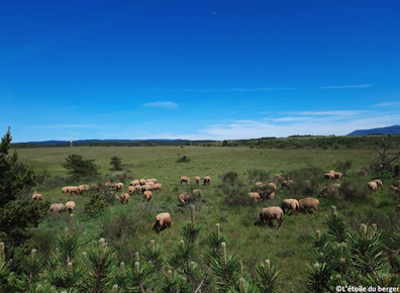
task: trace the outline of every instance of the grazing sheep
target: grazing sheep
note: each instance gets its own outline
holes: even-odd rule
[[[181,185],[184,181],[187,185],[190,185],[190,178],[186,176],[181,176],[180,179],[180,183]]]
[[[140,185],[145,185],[146,184],[146,180],[144,179],[140,179],[140,182],[139,180]]]
[[[73,201],[68,201],[65,205],[65,210],[70,212],[71,213],[75,210],[76,206],[75,202]]]
[[[121,191],[123,187],[123,183],[121,182],[114,184],[114,189],[115,187],[116,191]]]
[[[325,195],[336,191],[339,190],[339,189],[341,185],[339,184],[330,184],[332,185],[328,185],[324,188],[322,190],[319,195],[320,196],[325,196]]]
[[[62,192],[63,194],[67,194],[69,193],[70,195],[75,194],[81,194],[81,191],[79,187],[75,186],[67,186],[69,187],[64,187],[62,188]]]
[[[154,189],[152,186],[148,185],[143,185],[142,187],[141,185],[141,190],[142,192],[147,191],[153,191]]]
[[[90,187],[88,186],[90,185],[79,185],[78,188],[80,189],[80,193],[83,194],[87,192],[85,191],[88,191]]]
[[[368,186],[371,192],[372,193],[378,189],[378,185],[377,182],[373,181],[369,182],[368,181]]]
[[[335,174],[331,172],[328,172],[330,173],[327,173],[324,175],[324,179],[330,180],[334,180],[335,178]]]
[[[280,184],[285,180],[281,173],[277,173],[279,174],[275,174],[274,177],[275,182],[279,183]]]
[[[299,208],[299,202],[295,199],[284,199],[282,203],[281,208],[285,214],[285,210],[293,210],[297,215]]]
[[[140,184],[139,180],[135,179],[137,180],[134,180],[130,182],[130,186],[135,186],[140,185]]]
[[[274,183],[269,183],[268,186],[270,188],[274,191],[278,190],[277,189],[277,185]]]
[[[181,205],[185,205],[187,202],[191,200],[191,196],[188,193],[184,192],[186,193],[182,193],[179,197]]]
[[[192,192],[192,194],[196,197],[201,197],[202,195],[202,190],[200,189],[194,189]]]
[[[60,203],[58,204],[54,204],[50,205],[50,212],[59,212],[61,214],[65,209],[65,205]]]
[[[204,179],[203,184],[205,185],[209,185],[211,181],[211,180],[210,176],[205,176]]]
[[[151,187],[155,185],[156,184],[152,181],[147,181],[145,185],[150,186],[151,186]]]
[[[34,193],[32,196],[32,200],[42,200],[43,198],[42,199],[42,194],[35,193],[37,192],[35,190]]]
[[[400,198],[400,188],[399,188],[395,186],[392,186],[388,189],[393,192],[394,192],[394,194],[399,200]]]
[[[161,231],[167,228],[167,227],[170,228],[173,223],[171,217],[169,213],[165,212],[166,213],[161,213],[156,216],[156,221],[153,227],[153,231],[154,229],[158,235],[160,232]]]
[[[153,188],[153,190],[161,190],[162,184],[158,183],[157,183],[152,186]]]
[[[315,211],[319,213],[320,212],[319,205],[319,201],[318,199],[310,198],[304,198],[306,199],[301,199],[298,201],[299,205],[299,210],[305,210],[307,214],[308,214],[307,208],[313,208]]]
[[[342,179],[343,175],[341,172],[335,172],[333,173],[335,177],[335,179]]]
[[[374,179],[376,180],[373,180],[373,182],[376,182],[378,186],[378,188],[383,188],[383,184],[382,180],[378,179]]]
[[[128,192],[131,196],[132,195],[137,191],[135,186],[129,186],[128,188]]]
[[[267,221],[270,227],[271,225],[272,227],[272,220],[276,219],[278,223],[278,230],[282,223],[283,211],[280,207],[274,206],[271,207],[263,208],[261,212],[260,213],[260,219],[254,224],[257,225],[262,223],[265,221]]]
[[[256,202],[260,202],[261,198],[259,193],[253,192],[249,192],[248,195]]]
[[[152,196],[152,191],[146,191],[142,194],[144,194],[144,199],[147,199],[145,200],[150,201]]]
[[[255,184],[256,186],[261,188],[265,186],[264,183],[260,182],[256,182]]]
[[[199,185],[201,180],[202,179],[198,176],[195,176],[194,178],[197,185]]]
[[[134,187],[136,191],[137,192],[141,192],[142,188],[142,186],[141,185],[138,185],[134,186]]]
[[[154,184],[158,183],[157,179],[153,178],[149,178],[151,179],[146,179],[147,182],[153,182]]]
[[[331,170],[330,169],[329,173],[335,173],[337,171]]]
[[[122,193],[120,197],[119,198],[122,203],[122,204],[126,204],[130,201],[129,200],[130,197],[128,193]]]
[[[265,191],[261,191],[260,194],[259,192],[261,199],[272,199],[270,200],[274,199],[275,193],[274,191],[270,190],[263,190]]]
[[[283,187],[281,188],[286,188],[290,189],[293,184],[293,180],[285,180],[286,181],[283,181],[281,186]]]

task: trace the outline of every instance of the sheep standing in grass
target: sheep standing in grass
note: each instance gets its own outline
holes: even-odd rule
[[[286,188],[290,189],[293,184],[293,180],[285,180],[286,181],[283,181],[281,186],[283,187],[281,188]]]
[[[32,196],[32,200],[42,200],[43,198],[42,199],[42,194],[35,193],[37,192],[35,190],[34,193]]]
[[[128,188],[128,192],[131,196],[132,195],[136,192],[136,187],[134,186],[129,186]]]
[[[144,199],[148,201],[150,201],[152,197],[152,191],[146,191],[142,194],[144,195]]]
[[[158,180],[154,178],[149,178],[151,179],[146,179],[147,182],[153,182],[154,184],[158,183]]]
[[[372,182],[368,182],[368,188],[370,189],[371,193],[372,193],[378,189],[378,184],[374,181],[370,181]]]
[[[199,185],[201,180],[202,179],[198,176],[195,176],[194,178],[197,185]]]
[[[144,179],[140,179],[139,181],[140,185],[145,185],[146,184],[146,180]]]
[[[270,200],[274,199],[275,193],[274,191],[270,190],[264,190],[259,193],[262,200],[263,199],[270,199]]]
[[[335,172],[333,173],[335,177],[335,179],[342,179],[343,175],[341,172]]]
[[[274,183],[269,183],[268,186],[268,188],[274,191],[278,190],[277,189],[277,185]]]
[[[157,234],[161,233],[159,232],[167,228],[170,228],[173,223],[170,214],[165,212],[166,213],[161,213],[156,216],[156,222],[153,227],[153,230],[155,230]]]
[[[204,179],[203,184],[205,185],[209,185],[211,181],[211,180],[210,176],[205,176]]]
[[[117,183],[114,185],[115,190],[117,191],[121,191],[123,187],[123,183],[121,182]]]
[[[282,203],[281,208],[285,214],[285,210],[293,210],[297,215],[299,208],[299,202],[295,199],[284,199]]]
[[[260,211],[260,216],[259,220],[254,224],[256,225],[261,224],[265,221],[267,221],[270,227],[271,225],[272,227],[272,220],[277,220],[278,224],[278,230],[282,223],[283,211],[280,207],[274,206],[271,207],[263,208],[261,212]]]
[[[335,178],[335,174],[331,172],[327,173],[325,173],[324,178],[325,179],[330,180],[334,180]]]
[[[259,193],[253,192],[249,192],[248,195],[256,202],[260,202],[261,198]]]
[[[319,201],[318,199],[310,198],[304,198],[306,199],[301,199],[298,201],[299,205],[299,210],[306,211],[307,215],[308,213],[307,209],[310,208],[314,209],[315,211],[319,213],[320,212],[319,205]]]
[[[158,183],[157,183],[152,186],[153,188],[153,190],[161,190],[162,184]]]
[[[130,201],[129,200],[130,197],[128,193],[122,193],[120,197],[119,196],[119,200],[120,200],[122,204],[126,204]]]
[[[140,184],[139,180],[135,179],[137,180],[134,180],[130,182],[130,186],[133,186],[140,185]]]
[[[184,181],[186,184],[186,185],[190,185],[190,178],[186,176],[181,176],[180,179],[180,183],[181,185]]]
[[[376,179],[372,181],[377,183],[378,188],[383,188],[383,184],[382,180],[378,179]]]
[[[68,201],[65,205],[65,210],[71,212],[69,213],[73,213],[74,209],[75,211],[76,205],[74,201]]]
[[[264,187],[265,186],[264,183],[260,182],[256,182],[255,185],[260,188]]]
[[[192,192],[193,196],[196,198],[200,198],[202,195],[202,190],[200,189],[194,189]]]
[[[58,204],[52,204],[50,207],[50,212],[54,213],[55,212],[59,212],[61,214],[65,209],[65,205],[60,203]]]
[[[191,198],[189,194],[185,192],[186,193],[182,193],[179,197],[181,205],[185,205],[187,202],[191,200]]]

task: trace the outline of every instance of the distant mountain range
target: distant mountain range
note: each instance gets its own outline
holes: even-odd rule
[[[114,139],[107,139],[103,140],[97,139],[88,139],[86,140],[79,140],[73,141],[73,146],[83,145],[90,146],[103,145],[101,146],[108,145],[110,146],[115,145],[121,146],[122,145],[142,146],[161,145],[177,145],[200,144],[209,144],[217,142],[213,140],[201,140],[195,141],[176,139],[148,139],[144,140]],[[48,140],[50,141],[34,141],[28,142],[14,143],[14,145],[21,146],[69,146],[71,141]]]
[[[349,136],[358,136],[376,134],[392,134],[390,135],[400,134],[400,125],[392,125],[394,126],[390,126],[381,128],[377,128],[360,130],[356,130],[346,135]]]

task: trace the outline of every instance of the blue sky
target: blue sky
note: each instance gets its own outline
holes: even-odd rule
[[[377,0],[313,1],[196,0],[76,1],[67,0],[47,1],[0,1],[0,129],[3,134],[10,124],[15,142],[61,139],[145,139],[149,138],[230,139],[300,134],[343,135],[356,129],[387,126],[400,123],[400,17],[400,1]]]

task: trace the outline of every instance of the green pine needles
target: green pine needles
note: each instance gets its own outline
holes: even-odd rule
[[[328,228],[327,234],[323,234],[319,231],[312,237],[314,245],[314,252],[312,260],[308,265],[307,274],[307,287],[310,292],[334,292],[337,285],[396,287],[400,284],[398,260],[400,259],[398,250],[385,249],[381,239],[381,234],[374,223],[370,228],[361,223],[359,232],[348,233],[346,224],[343,217],[338,214],[335,206],[332,206],[332,213],[325,222]],[[398,243],[396,236],[398,232],[395,232],[393,240]]]

